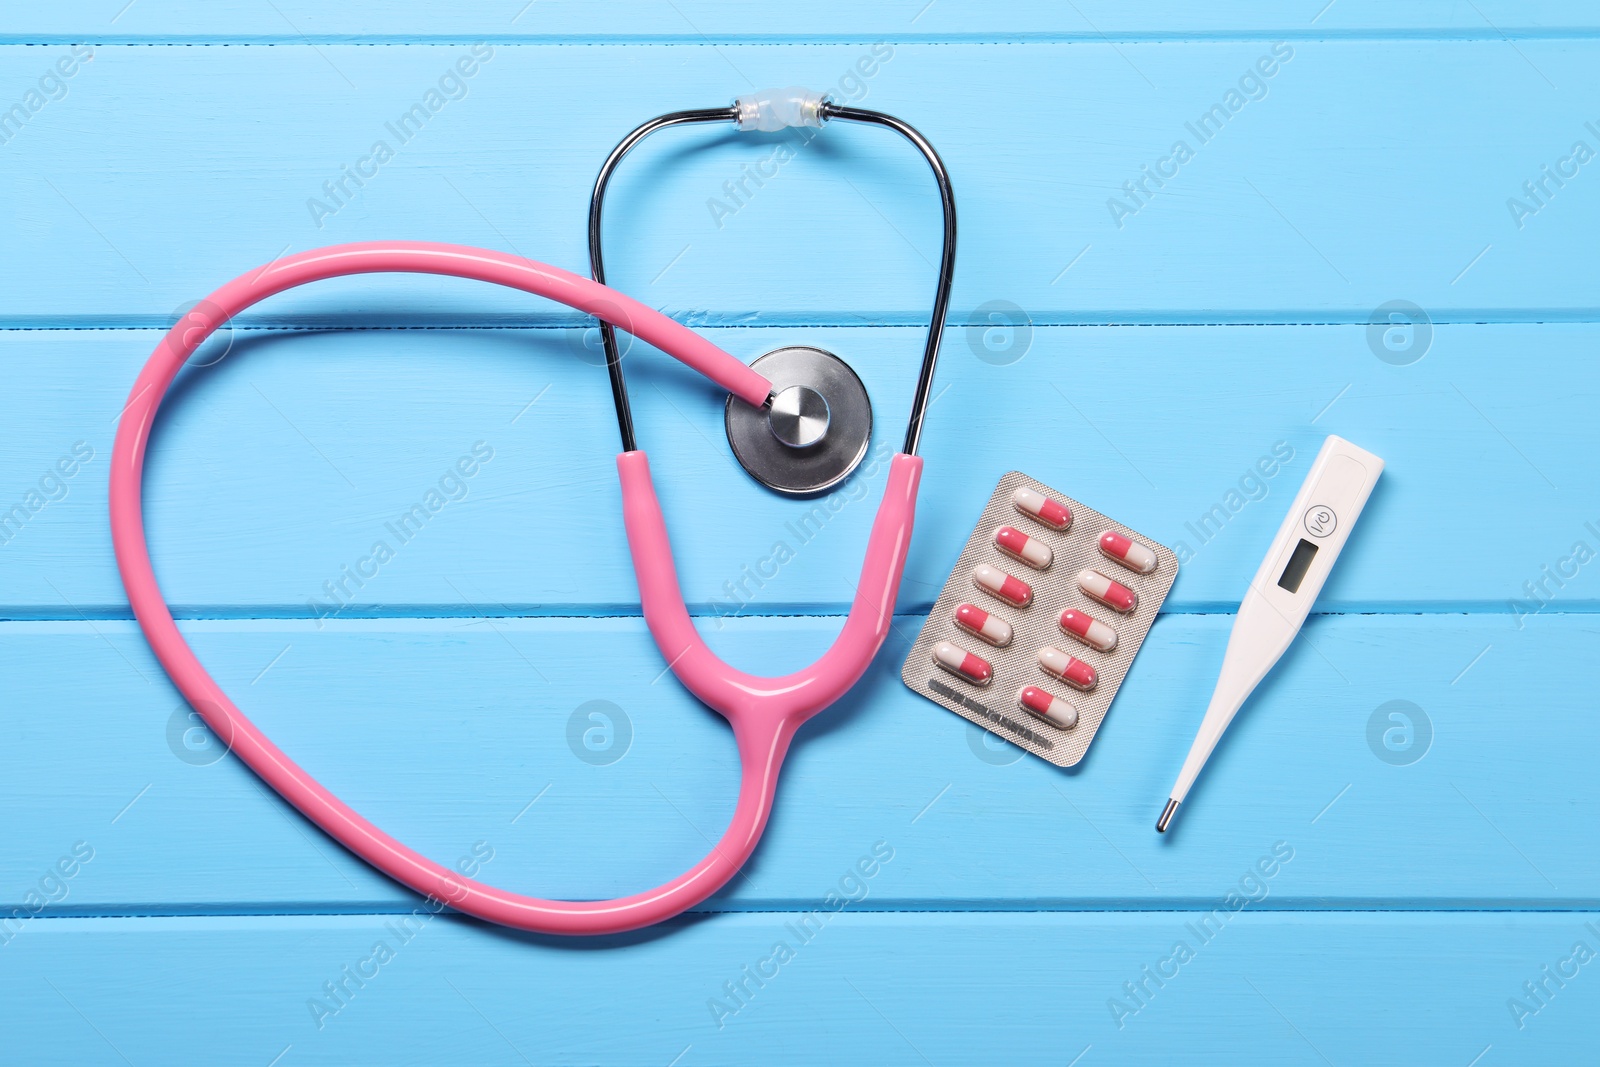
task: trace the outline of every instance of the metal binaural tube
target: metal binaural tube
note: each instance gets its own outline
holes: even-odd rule
[[[897,132],[921,152],[928,163],[938,185],[943,212],[943,242],[930,326],[902,449],[906,455],[917,455],[927,405],[929,400],[952,288],[957,234],[957,222],[953,191],[946,169],[936,151],[916,129],[901,120],[880,112],[825,103],[822,109],[824,117],[884,126]]]
[[[603,199],[612,174],[625,155],[644,138],[659,129],[680,125],[721,121],[735,122],[739,113],[735,106],[720,108],[689,110],[665,114],[642,124],[625,137],[612,151],[599,171],[591,197],[588,226],[588,239],[592,278],[603,285],[605,279],[601,238]],[[610,323],[600,320],[599,324],[623,451],[637,451],[630,404],[614,331]]]

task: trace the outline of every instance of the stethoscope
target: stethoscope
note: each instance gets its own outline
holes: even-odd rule
[[[922,460],[916,456],[951,288],[956,234],[953,192],[939,156],[913,127],[886,114],[837,105],[821,94],[784,90],[739,98],[731,107],[668,113],[639,126],[616,147],[599,172],[591,202],[588,231],[593,281],[549,265],[488,250],[434,243],[364,243],[329,247],[279,259],[227,283],[185,315],[164,337],[136,380],[117,429],[110,482],[110,520],[119,570],[139,624],[168,675],[220,740],[296,808],[342,844],[395,880],[470,915],[521,929],[558,934],[600,934],[631,930],[666,919],[704,900],[729,880],[752,854],[771,812],[780,766],[795,733],[805,721],[844,695],[862,676],[887,636],[911,536]],[[387,272],[423,273],[484,280],[556,300],[599,318],[623,449],[617,460],[626,532],[647,625],[665,660],[686,688],[730,721],[742,766],[736,811],[723,837],[699,863],[669,883],[631,896],[605,901],[559,901],[519,895],[463,876],[413,851],[359,815],[274,745],[228,697],[202,666],[177,627],[154,575],[142,522],[142,464],[160,402],[189,357],[217,328],[264,298],[310,282],[348,275]],[[873,523],[857,591],[844,627],[826,654],[808,667],[777,679],[752,676],[723,663],[702,641],[684,603],[646,455],[637,448],[614,326],[680,360],[728,391],[725,426],[736,457],[757,480],[782,493],[803,495],[822,491],[846,478],[866,452],[872,417],[865,389],[847,363],[817,348],[781,348],[746,365],[682,325],[605,285],[600,237],[604,193],[617,164],[644,136],[670,126],[732,120],[741,131],[822,125],[833,118],[888,127],[918,147],[933,170],[943,203],[944,237],[933,314],[903,447],[890,463],[884,497]]]

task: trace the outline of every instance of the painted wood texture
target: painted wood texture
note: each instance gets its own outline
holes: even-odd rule
[[[654,107],[710,107],[764,84],[860,82],[859,101],[902,114],[936,143],[951,172],[963,221],[955,319],[996,298],[1019,304],[1035,322],[1363,322],[1384,301],[1408,299],[1442,321],[1583,319],[1595,303],[1585,259],[1600,210],[1571,151],[1589,132],[1600,72],[1579,41],[1299,41],[1275,55],[1271,41],[1008,45],[899,44],[884,61],[868,45],[587,47],[491,45],[483,62],[464,44],[405,47],[102,47],[5,145],[0,181],[17,242],[0,267],[0,324],[170,324],[179,306],[286,252],[344,240],[413,238],[482,243],[582,270],[587,203],[599,160]],[[629,161],[610,203],[611,281],[648,302],[695,321],[741,324],[926,322],[938,242],[937,197],[921,160],[885,131],[837,125],[818,141],[701,129],[655,139]],[[552,313],[524,296],[429,283],[355,280],[275,300],[271,322],[523,322]],[[1,100],[22,99],[69,47],[0,48]],[[1514,217],[1507,205],[1549,165],[1574,174],[1531,216]],[[436,111],[409,133],[388,128],[449,76]],[[1423,125],[1396,117],[1394,101],[1427,101]],[[451,74],[460,60],[477,66],[471,79]],[[746,164],[772,173],[757,188]],[[343,168],[368,172],[358,189]]]
[[[901,685],[898,668],[922,619],[899,617],[890,644],[861,686],[802,732],[788,763],[768,839],[742,877],[707,906],[712,910],[787,909],[809,900],[816,880],[880,838],[898,849],[896,890],[875,895],[873,907],[1059,909],[1192,907],[1211,899],[1262,848],[1284,839],[1297,849],[1295,889],[1275,894],[1272,907],[1600,907],[1600,870],[1579,842],[1600,813],[1586,773],[1600,733],[1587,696],[1600,682],[1585,616],[1539,617],[1520,632],[1502,615],[1319,616],[1238,722],[1195,791],[1180,833],[1159,838],[1152,826],[1197,724],[1232,621],[1227,615],[1161,618],[1080,770],[1065,773],[997,741]],[[634,893],[666,880],[706,852],[731,817],[738,763],[726,724],[674,684],[638,619],[458,620],[304,623],[254,621],[185,623],[201,660],[276,742],[377,823],[448,865],[485,840],[496,852],[489,878],[534,894],[593,897]],[[64,903],[69,911],[335,911],[398,907],[407,897],[295,817],[195,726],[131,623],[7,623],[1,652],[14,700],[0,724],[27,760],[10,771],[4,794],[16,823],[0,886],[13,902],[60,850],[83,838],[99,855]],[[797,668],[826,649],[841,619],[761,618],[703,627],[713,647],[743,669],[772,675]],[[1382,738],[1395,700],[1414,721],[1412,737]],[[603,733],[574,739],[573,722]],[[613,722],[587,718],[593,700]]]
[[[949,329],[926,437],[927,467],[901,610],[927,610],[1000,474],[1021,468],[1172,547],[1185,561],[1167,610],[1232,610],[1326,433],[1337,432],[1384,456],[1390,467],[1320,603],[1323,610],[1524,611],[1538,606],[1524,585],[1541,582],[1551,610],[1593,611],[1598,591],[1589,569],[1548,580],[1579,540],[1600,548],[1600,485],[1585,427],[1600,394],[1593,325],[1438,326],[1428,357],[1400,368],[1374,357],[1365,326],[1241,328],[1036,328],[1020,361],[997,367],[961,328]],[[169,599],[188,614],[499,614],[637,613],[637,595],[618,516],[615,423],[604,378],[574,330],[250,332],[217,364],[190,372],[158,427],[147,468],[146,508],[155,562]],[[841,611],[850,599],[884,474],[870,465],[821,506],[775,498],[737,468],[721,430],[723,397],[658,352],[627,356],[641,444],[650,454],[686,594],[703,614]],[[0,373],[17,428],[0,451],[9,508],[81,440],[96,456],[2,547],[9,578],[0,601],[9,617],[128,615],[109,549],[103,498],[114,423],[132,377],[160,336],[156,331],[0,331]],[[898,448],[923,333],[913,329],[711,330],[710,335],[744,359],[788,343],[821,344],[853,361],[877,404],[874,451]],[[391,527],[479,441],[495,452],[404,545]],[[383,541],[396,551],[374,578],[337,596],[325,590]],[[779,541],[794,557],[778,568]]]
[[[1507,0],[1422,0],[1401,5],[1374,0],[1307,0],[1271,5],[1232,0],[1197,6],[1169,0],[1133,5],[1104,0],[1081,0],[1065,5],[1036,0],[984,6],[937,0],[893,0],[864,4],[825,0],[804,4],[749,4],[734,0],[685,0],[612,6],[604,20],[580,0],[495,0],[457,5],[397,4],[365,0],[330,7],[305,0],[279,0],[266,7],[243,0],[221,0],[198,8],[179,0],[72,0],[9,14],[8,34],[25,39],[275,40],[290,44],[341,38],[405,42],[434,37],[553,37],[583,41],[663,37],[684,43],[717,40],[798,38],[807,41],[868,37],[965,36],[987,41],[1014,35],[1103,41],[1106,36],[1191,36],[1255,34],[1337,35],[1352,32],[1419,32],[1439,36],[1465,34],[1493,37],[1587,32],[1597,26],[1593,8],[1576,0],[1531,5]]]
[[[1033,1063],[1236,1064],[1242,1052],[1283,1064],[1549,1063],[1588,1046],[1599,996],[1590,962],[1517,1031],[1505,1002],[1584,941],[1594,947],[1593,913],[1344,915],[1251,913],[1247,906],[1205,944],[1188,929],[1198,914],[837,914],[804,943],[787,929],[803,915],[779,913],[686,921],[589,951],[490,931],[451,918],[419,920],[409,942],[389,931],[393,916],[110,919],[39,922],[9,945],[0,990],[29,1010],[12,1014],[8,1035],[73,1063],[306,1063],[477,1063],[811,1064],[823,1061],[952,1065],[1009,1060]],[[1107,1003],[1139,979],[1155,992],[1118,1030]],[[737,979],[753,992],[719,1031],[707,1003]],[[307,1003],[335,980],[352,991],[319,1032]],[[1160,965],[1184,939],[1194,954],[1161,989],[1142,975]],[[795,951],[761,989],[747,979],[782,939]],[[391,944],[392,955],[360,989],[343,974],[371,959],[379,940]],[[893,881],[898,855],[868,885]],[[818,871],[818,904],[832,878]]]
[[[0,16],[0,521],[0,532],[1,984],[9,1005],[0,1059],[86,1063],[1239,1063],[1537,1063],[1584,1060],[1600,995],[1575,944],[1600,952],[1595,630],[1595,234],[1600,206],[1577,141],[1600,153],[1596,13],[1580,3],[960,4],[577,4],[554,0],[431,5],[69,0]],[[583,270],[584,214],[596,166],[621,135],[657,111],[799,82],[905,116],[937,145],[954,177],[962,225],[955,302],[929,420],[921,511],[893,636],[863,684],[799,735],[766,840],[743,875],[690,916],[646,933],[582,944],[521,936],[449,916],[392,931],[420,903],[322,837],[198,729],[128,617],[105,531],[105,484],[115,420],[138,367],[180,310],[236,274],[321,243],[401,237],[481,244]],[[148,457],[146,507],[158,574],[203,662],[283,747],[376,821],[437,859],[526,892],[585,898],[631,892],[669,878],[702,854],[729,819],[738,767],[726,725],[676,685],[642,626],[617,513],[614,425],[590,330],[560,307],[463,283],[365,278],[282,295],[241,319],[176,388]],[[876,402],[875,449],[899,444],[938,251],[936,199],[922,163],[882,132],[835,125],[813,140],[704,130],[652,140],[618,176],[606,218],[611,280],[747,359],[786,343],[820,344],[853,362]],[[1180,551],[1180,579],[1086,763],[1067,774],[1004,746],[902,687],[898,664],[997,477],[1022,468]],[[870,466],[819,511],[760,492],[729,458],[717,394],[642,345],[626,357],[642,444],[651,454],[686,593],[711,644],[743,668],[777,674],[822,651],[840,625],[882,480]],[[1303,638],[1235,724],[1169,838],[1151,826],[1201,714],[1242,589],[1325,433],[1347,435],[1390,465]],[[1389,301],[1421,307],[1410,353],[1384,348]],[[396,957],[335,999],[325,991],[385,938]],[[417,532],[390,527],[432,488],[449,499]],[[345,576],[381,539],[396,551],[358,590]],[[851,901],[813,937],[790,934],[832,894]],[[1164,985],[1148,979],[1182,939],[1196,951]],[[764,985],[747,984],[785,937],[796,951]],[[389,129],[422,102],[420,130]],[[778,541],[795,557],[768,576]]]

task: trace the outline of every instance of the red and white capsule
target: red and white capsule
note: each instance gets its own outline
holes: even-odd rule
[[[1018,511],[1058,531],[1065,531],[1071,526],[1072,514],[1066,506],[1031,489],[1020,486],[1013,494],[1012,501]]]
[[[932,646],[932,658],[937,666],[973,684],[980,686],[987,686],[993,678],[993,669],[988,661],[947,641],[939,641]]]
[[[1004,621],[993,616],[973,604],[963,603],[954,610],[954,621],[958,627],[995,647],[1003,648],[1011,643],[1013,635],[1012,627]]]
[[[1097,683],[1097,673],[1093,667],[1082,661],[1053,646],[1045,646],[1039,650],[1038,661],[1042,670],[1081,691],[1087,692],[1093,689]]]
[[[1077,724],[1078,716],[1076,708],[1065,699],[1055,696],[1036,686],[1024,686],[1018,691],[1017,702],[1020,708],[1064,730],[1071,729]]]
[[[1157,568],[1158,560],[1154,552],[1148,547],[1114,531],[1106,531],[1099,538],[1099,551],[1106,557],[1139,574],[1150,574]]]
[[[1086,568],[1077,573],[1077,582],[1081,590],[1087,595],[1112,609],[1124,614],[1134,611],[1137,606],[1137,595],[1129,588],[1092,569]]]
[[[994,530],[994,543],[1003,553],[1036,570],[1044,570],[1050,567],[1053,561],[1053,552],[1049,546],[1013,527],[1004,524]]]
[[[1073,609],[1063,611],[1058,621],[1061,630],[1068,635],[1101,652],[1111,652],[1117,647],[1118,633],[1110,626],[1093,618],[1086,613]]]
[[[1026,607],[1032,602],[1033,594],[1031,587],[1027,583],[992,566],[980,563],[973,571],[973,582],[979,588],[1016,607]]]

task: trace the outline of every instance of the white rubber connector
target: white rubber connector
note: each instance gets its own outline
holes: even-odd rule
[[[737,128],[741,131],[773,132],[792,127],[821,127],[826,122],[821,108],[828,98],[827,93],[814,93],[802,87],[790,87],[779,89],[771,89],[739,97],[735,100]]]

